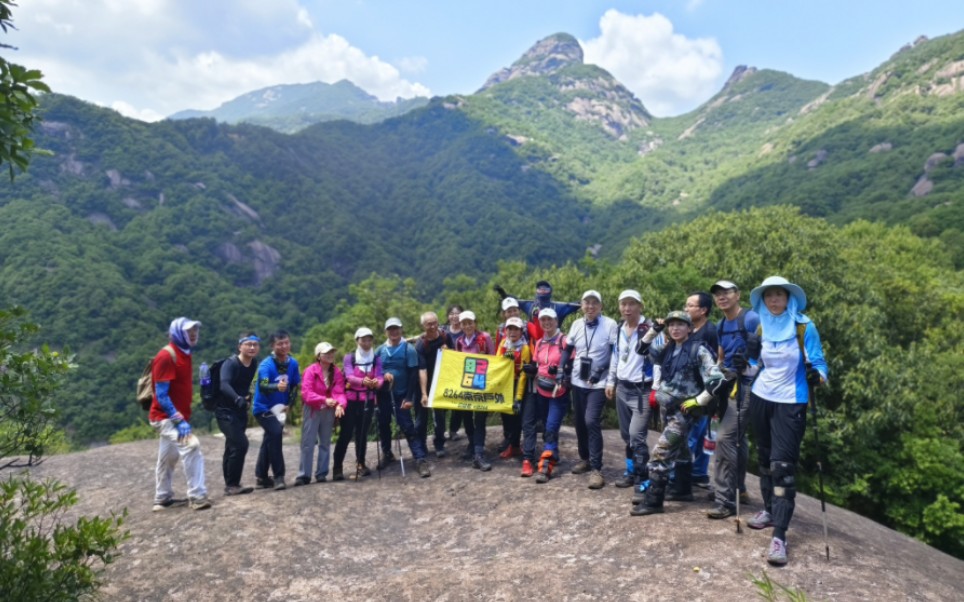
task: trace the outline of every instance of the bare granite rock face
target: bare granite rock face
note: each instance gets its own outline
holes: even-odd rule
[[[297,433],[285,441],[289,490],[223,498],[220,465],[224,439],[202,436],[212,509],[198,512],[182,507],[151,513],[156,441],[145,441],[50,458],[34,471],[37,476],[57,478],[78,489],[80,502],[72,513],[106,513],[128,507],[131,538],[122,548],[123,555],[107,572],[106,600],[166,601],[469,600],[757,600],[750,576],[760,577],[764,569],[779,584],[804,590],[812,600],[959,600],[963,562],[847,511],[828,506],[830,561],[825,560],[819,501],[800,494],[788,537],[790,564],[782,569],[768,567],[763,556],[771,534],[746,528],[737,535],[732,520],[710,521],[705,516],[711,502],[667,503],[665,514],[646,517],[629,516],[631,491],[611,485],[622,469],[622,443],[616,431],[605,431],[605,489],[587,490],[588,475],[573,476],[569,471],[576,453],[574,431],[566,426],[562,431],[560,476],[543,485],[519,477],[519,462],[495,459],[493,471],[483,474],[457,458],[466,438],[449,443],[450,457],[433,461],[432,478],[417,478],[408,448],[404,448],[407,474],[403,479],[398,462],[360,482],[327,483],[291,488],[297,467]],[[253,468],[260,442],[260,429],[251,429],[244,483],[253,484]],[[757,479],[747,476],[752,502],[743,511],[744,520],[761,508]],[[183,475],[175,474],[175,491],[184,495]],[[369,463],[375,464],[375,445],[369,443]],[[491,427],[488,439],[494,442],[502,432]]]

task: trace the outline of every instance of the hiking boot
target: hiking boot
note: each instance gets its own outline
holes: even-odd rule
[[[788,561],[787,554],[787,549],[786,542],[775,537],[772,539],[766,556],[768,563],[774,566],[782,566],[786,565]]]
[[[234,486],[225,486],[224,496],[231,496],[249,494],[253,492],[254,488],[250,487]]]
[[[371,475],[371,471],[364,462],[360,462],[356,464],[356,469],[358,476],[362,477],[366,477]]]
[[[390,452],[383,454],[381,458],[378,462],[376,466],[377,470],[383,470],[387,468],[390,464],[396,460],[394,454]]]
[[[440,448],[435,450],[435,454],[437,458],[442,459],[440,458],[444,458],[448,455],[446,450],[444,448]]]
[[[474,460],[475,454],[474,445],[469,445],[464,451],[461,456],[462,461],[469,461]]]
[[[754,515],[754,516],[747,520],[748,527],[759,530],[774,526],[773,525],[771,514],[765,510],[761,510]]]
[[[203,510],[211,508],[212,504],[206,496],[195,498],[190,498],[189,503],[189,507],[193,510]]]
[[[286,490],[286,485],[285,480],[283,476],[279,477],[276,477],[274,486],[274,490],[277,491]]]
[[[323,483],[327,482],[327,476],[325,475],[320,475],[315,477],[315,482],[318,483]]]
[[[302,486],[310,484],[310,477],[303,476],[299,476],[294,481],[292,486],[296,487]]]
[[[724,519],[734,515],[735,511],[727,506],[721,504],[717,504],[716,506],[707,512],[707,517],[711,519]]]
[[[344,481],[345,479],[342,468],[334,468],[332,474],[332,482]]]
[[[533,475],[534,471],[532,463],[527,459],[523,460],[521,472],[521,477],[530,477]]]
[[[604,487],[606,483],[605,479],[602,474],[600,470],[592,470],[591,474],[589,478],[588,488],[593,489],[600,489]]]
[[[665,500],[670,501],[682,501],[687,502],[695,500],[692,491],[692,463],[686,462],[676,462],[676,478],[672,485],[671,490],[665,495]]]
[[[492,470],[492,464],[488,462],[482,454],[475,454],[473,461],[473,467],[479,470],[484,472]]]
[[[274,480],[270,477],[257,477],[256,480],[256,489],[269,489],[274,487]]]
[[[648,479],[638,485],[634,490],[634,494],[631,502],[635,505],[638,504],[642,504],[645,500],[646,492],[651,485],[651,483]]]
[[[500,453],[499,457],[503,459],[510,459],[513,457],[518,457],[522,455],[522,451],[520,447],[514,445],[510,445]]]
[[[627,472],[624,472],[621,477],[614,482],[615,487],[620,488],[627,488],[632,487],[635,483],[635,475]]]
[[[571,473],[577,475],[586,473],[590,472],[591,468],[588,460],[581,460],[575,464],[571,470]]]
[[[692,476],[692,484],[703,489],[711,489],[710,478],[707,474],[702,476]]]
[[[430,467],[425,459],[421,459],[416,461],[416,469],[420,477],[426,478],[431,476],[431,471]]]
[[[556,462],[551,451],[544,451],[541,456],[538,465],[538,471],[535,480],[538,483],[545,483],[551,478],[551,474]]]
[[[186,499],[180,499],[169,498],[159,501],[155,500],[152,506],[152,512],[159,512],[167,509],[186,505],[189,501]]]
[[[650,506],[644,503],[640,503],[633,506],[630,512],[630,516],[642,516],[660,513],[664,513],[664,508],[662,505],[656,506]]]

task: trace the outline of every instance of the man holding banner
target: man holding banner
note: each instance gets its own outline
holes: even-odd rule
[[[487,333],[477,331],[475,327],[475,316],[471,311],[461,313],[462,333],[456,341],[456,351],[439,349],[428,402],[434,410],[450,409],[472,413],[472,418],[466,425],[473,453],[473,467],[483,471],[491,470],[492,465],[484,457],[485,433],[485,423],[487,412],[494,411],[511,413],[513,409],[514,362],[507,358],[492,355],[490,348],[491,338]]]

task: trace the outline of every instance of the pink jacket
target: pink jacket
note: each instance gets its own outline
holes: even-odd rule
[[[333,365],[334,371],[333,383],[331,387],[326,386],[324,370],[319,362],[315,362],[305,370],[302,381],[301,394],[304,405],[317,410],[326,408],[326,400],[330,397],[343,407],[347,407],[347,401],[345,395],[345,375],[337,365]]]

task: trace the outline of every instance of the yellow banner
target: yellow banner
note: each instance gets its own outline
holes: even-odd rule
[[[473,411],[513,413],[513,393],[514,361],[504,357],[470,353],[465,353],[444,349],[439,350],[429,396],[429,407],[437,409],[449,409]]]

